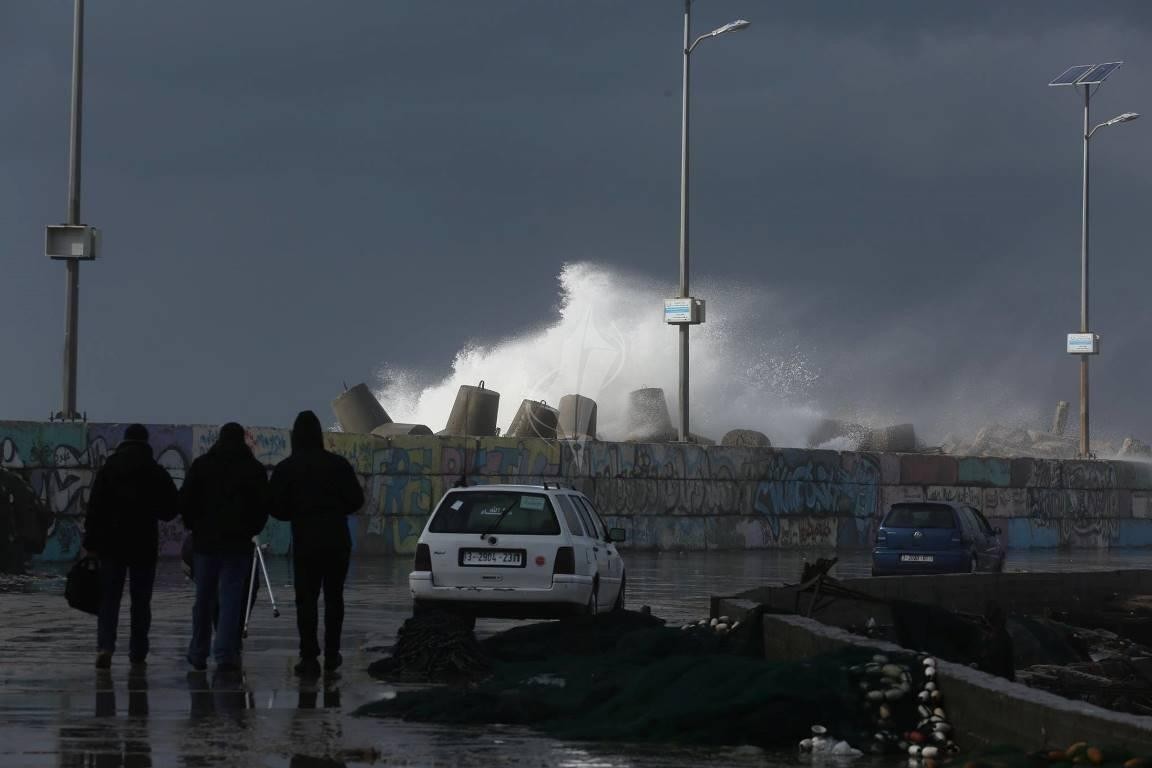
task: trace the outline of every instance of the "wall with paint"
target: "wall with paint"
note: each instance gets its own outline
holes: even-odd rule
[[[859,453],[794,449],[737,448],[525,439],[404,436],[388,438],[328,432],[327,448],[348,458],[361,478],[368,500],[363,512],[349,520],[356,551],[368,554],[411,554],[428,513],[445,490],[465,475],[470,484],[558,482],[578,488],[591,497],[608,523],[628,529],[630,548],[664,549],[857,548],[869,546],[882,513],[895,501],[923,499],[960,500],[981,509],[1013,548],[1093,548],[1152,546],[1152,463],[981,458],[934,455]],[[78,552],[88,489],[95,474],[119,441],[125,424],[0,422],[0,464],[21,472],[57,518],[44,559],[65,561]],[[180,485],[190,463],[215,443],[217,427],[147,424],[156,456]],[[288,429],[252,428],[247,431],[248,444],[269,470],[290,452]],[[162,553],[176,555],[183,533],[178,520],[162,526]],[[288,551],[288,526],[273,521],[263,535],[276,553]]]

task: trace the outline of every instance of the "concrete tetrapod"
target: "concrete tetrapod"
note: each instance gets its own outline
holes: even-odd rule
[[[340,394],[331,404],[342,430],[347,433],[360,434],[369,434],[378,427],[393,422],[385,410],[370,390],[364,383],[360,383]]]
[[[378,427],[371,432],[372,435],[380,437],[386,437],[410,435],[433,435],[432,429],[422,424],[400,423],[394,423],[384,424]]]
[[[597,412],[597,405],[594,400],[577,394],[570,394],[562,397],[559,404],[558,434],[563,439],[596,438]]]
[[[666,442],[676,440],[678,433],[671,420],[663,389],[659,388],[642,388],[629,393],[628,430],[627,441],[644,442]]]
[[[494,436],[498,433],[496,425],[499,406],[499,393],[486,389],[482,380],[478,386],[461,385],[445,428],[439,435],[462,436]]]
[[[545,402],[524,399],[509,427],[506,434],[511,437],[556,439],[559,415],[558,410],[549,406]]]

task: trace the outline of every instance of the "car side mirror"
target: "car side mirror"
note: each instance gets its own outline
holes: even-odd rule
[[[611,528],[608,533],[607,541],[612,542],[625,542],[627,538],[626,530],[622,528]]]

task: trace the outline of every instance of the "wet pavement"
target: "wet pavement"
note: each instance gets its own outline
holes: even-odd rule
[[[753,748],[703,749],[557,741],[514,727],[448,728],[349,716],[360,705],[388,695],[395,689],[366,675],[366,666],[387,652],[411,607],[406,582],[409,560],[384,558],[355,560],[348,578],[344,665],[341,674],[308,684],[293,676],[297,642],[288,560],[269,559],[270,579],[282,616],[274,619],[266,592],[261,594],[252,621],[242,677],[189,673],[183,657],[189,635],[193,590],[174,561],[161,562],[153,605],[152,651],[145,672],[134,675],[127,665],[127,595],[122,613],[120,648],[109,673],[93,669],[95,619],[66,607],[62,569],[37,568],[31,577],[0,577],[0,765],[7,766],[474,766],[691,766],[705,763],[738,766],[795,765],[795,755],[768,754]],[[630,607],[646,605],[673,624],[706,616],[709,596],[798,579],[802,562],[822,553],[780,552],[626,553]],[[1088,570],[1152,566],[1152,551],[1113,551],[1096,553],[1011,553],[1009,570]],[[844,578],[868,574],[867,553],[843,556],[834,574]],[[518,622],[480,620],[476,631],[486,636]]]

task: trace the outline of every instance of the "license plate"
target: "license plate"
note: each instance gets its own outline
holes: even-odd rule
[[[934,555],[914,555],[906,554],[901,556],[901,562],[922,563],[930,563],[934,562]]]
[[[523,567],[525,560],[525,552],[521,550],[479,549],[466,549],[460,551],[460,565],[465,566],[516,567]]]

